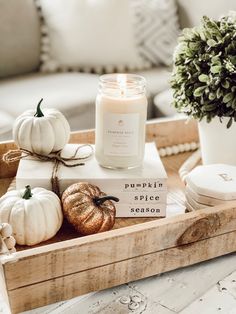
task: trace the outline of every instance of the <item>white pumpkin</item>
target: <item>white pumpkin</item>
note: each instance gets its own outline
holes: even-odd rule
[[[43,188],[35,188],[31,190],[30,186],[26,186],[26,190],[13,190],[7,193],[0,198],[0,223],[9,223],[12,227],[14,236],[17,243],[21,245],[34,245],[43,241],[45,241],[53,237],[61,227],[63,219],[61,204],[60,200],[56,194]]]
[[[62,113],[55,109],[49,108],[45,108],[42,113],[40,106],[43,99],[42,98],[37,106],[36,112],[33,110],[28,110],[18,117],[15,122],[13,126],[13,138],[15,142],[20,148],[25,149],[32,152],[40,154],[45,155],[61,150],[68,142],[70,134],[70,127],[68,122]]]

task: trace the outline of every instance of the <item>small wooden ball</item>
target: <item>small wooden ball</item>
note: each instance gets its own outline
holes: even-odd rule
[[[16,243],[16,241],[14,237],[12,236],[5,238],[4,241],[6,245],[9,250],[15,247]]]
[[[10,224],[6,223],[2,223],[1,225],[2,227],[1,232],[0,232],[2,237],[5,238],[9,237],[11,236],[13,231],[12,232],[12,228]]]

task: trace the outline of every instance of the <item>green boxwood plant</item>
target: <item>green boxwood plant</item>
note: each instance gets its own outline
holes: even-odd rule
[[[223,117],[229,117],[227,127],[230,127],[236,119],[236,12],[233,12],[217,21],[204,16],[200,26],[189,29],[184,29],[179,39],[179,43],[174,54],[174,68],[172,76],[171,85],[173,90],[174,98],[173,104],[179,112],[183,112],[201,121],[205,116],[208,123],[213,118],[217,116],[221,119]]]

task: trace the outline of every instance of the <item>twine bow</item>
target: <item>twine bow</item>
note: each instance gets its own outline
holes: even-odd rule
[[[81,160],[85,160],[89,158],[93,153],[93,147],[89,144],[83,144],[85,145],[78,146],[74,153],[71,157],[62,157],[61,154],[61,150],[50,154],[48,155],[43,155],[29,151],[30,150],[22,149],[10,150],[6,153],[3,155],[2,160],[7,164],[19,161],[19,160],[24,159],[31,156],[36,159],[36,160],[45,162],[46,161],[54,162],[51,178],[52,191],[58,195],[60,197],[60,193],[59,180],[57,175],[59,166],[61,164],[65,166],[66,167],[72,167],[83,166],[86,164],[82,162],[77,163],[77,161]],[[78,157],[77,155],[79,151],[79,150],[84,147],[89,147],[91,150],[88,154],[82,157]],[[75,163],[70,163],[74,161]]]

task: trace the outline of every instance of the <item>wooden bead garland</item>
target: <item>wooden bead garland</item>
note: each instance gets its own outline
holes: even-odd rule
[[[191,155],[183,164],[180,168],[179,171],[179,175],[182,181],[185,183],[185,179],[188,174],[197,164],[200,161],[201,157],[201,152],[199,148],[198,150]]]
[[[1,223],[0,226],[0,254],[12,253],[16,252],[15,246],[16,244],[15,238],[12,235],[12,227],[7,223]]]
[[[187,143],[170,146],[164,147],[166,148],[161,148],[158,150],[160,155],[160,157],[164,157],[173,155],[177,155],[177,154],[185,152],[192,151],[196,150],[199,146],[199,143],[193,142],[189,143]]]

